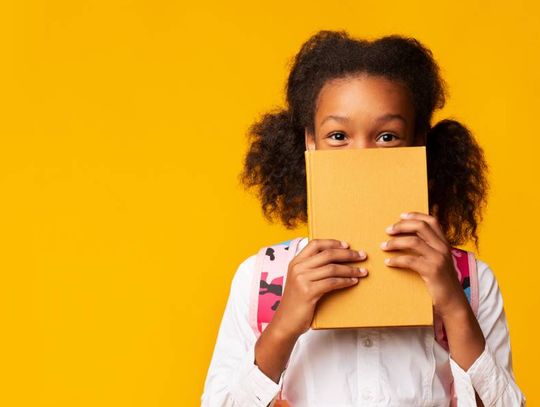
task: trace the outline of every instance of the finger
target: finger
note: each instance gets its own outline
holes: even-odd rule
[[[401,213],[400,218],[403,219],[413,219],[422,220],[428,223],[432,228],[439,236],[443,242],[447,242],[446,237],[441,228],[437,219],[430,215],[424,213],[412,211],[412,212]]]
[[[300,260],[306,259],[325,249],[338,248],[344,248],[348,247],[348,243],[335,239],[310,239],[307,244],[294,258]]]
[[[421,237],[417,236],[398,236],[381,243],[381,249],[385,251],[408,250],[412,251],[412,252],[427,258],[439,253],[438,251],[426,243]]]
[[[325,279],[319,280],[312,283],[312,288],[313,292],[316,297],[320,297],[328,292],[335,290],[344,288],[356,285],[360,278],[350,277],[331,277]]]
[[[432,247],[438,251],[443,252],[447,250],[447,247],[445,241],[441,241],[439,234],[433,230],[430,224],[422,220],[414,219],[410,219],[406,220],[401,220],[385,229],[388,234],[393,235],[406,233],[411,234],[416,234]]]
[[[330,248],[315,254],[308,259],[304,260],[303,265],[305,267],[314,269],[331,263],[342,262],[352,262],[363,261],[368,257],[364,251],[359,252],[355,250],[342,248]]]
[[[332,277],[362,277],[367,275],[367,269],[353,266],[332,263],[327,265],[326,265],[310,271],[306,273],[306,275],[310,281],[317,281],[325,278]]]
[[[417,272],[421,275],[426,272],[426,264],[425,259],[420,256],[410,255],[397,255],[397,256],[386,258],[384,262],[387,266],[399,268],[409,269]]]

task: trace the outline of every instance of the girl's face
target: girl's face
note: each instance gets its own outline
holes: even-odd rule
[[[414,108],[407,88],[398,82],[392,81],[383,77],[364,74],[349,78],[342,78],[329,81],[324,85],[319,93],[315,110],[315,135],[305,130],[306,149],[372,148],[377,147],[400,147],[425,144],[422,134],[415,137]]]

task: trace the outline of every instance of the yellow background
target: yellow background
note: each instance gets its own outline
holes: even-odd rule
[[[537,250],[539,193],[537,189],[540,140],[537,127],[540,89],[539,13],[533,1],[448,1],[331,1],[215,2],[46,0],[28,1],[7,0],[0,4],[1,80],[0,213],[0,406],[197,406],[233,274],[239,263],[263,245],[306,234],[306,229],[290,230],[265,222],[254,196],[242,192],[237,180],[246,146],[246,128],[262,113],[281,104],[288,63],[304,40],[319,29],[347,29],[353,35],[371,38],[394,32],[415,36],[431,48],[450,87],[450,102],[437,118],[454,117],[468,125],[478,137],[491,166],[492,193],[481,233],[481,258],[493,267],[502,289],[509,322],[517,379],[532,406],[540,401],[540,391],[534,380],[540,361],[536,348],[540,299]]]

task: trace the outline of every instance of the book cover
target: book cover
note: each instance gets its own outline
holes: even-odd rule
[[[319,300],[311,326],[313,329],[398,326],[425,326],[433,324],[432,300],[422,278],[413,270],[391,267],[384,264],[384,258],[398,255],[398,251],[382,251],[380,243],[391,238],[385,231],[386,227],[399,221],[401,212],[414,211],[428,213],[428,197],[426,151],[424,146],[414,147],[372,148],[332,150],[305,150],[309,239],[330,238],[347,241],[350,248],[357,250],[364,249],[367,254],[367,260],[348,264],[366,267],[369,272],[368,276],[360,279],[357,285],[328,293]]]

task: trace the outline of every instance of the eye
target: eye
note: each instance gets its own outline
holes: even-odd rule
[[[388,142],[395,141],[391,138],[393,137],[397,140],[399,140],[399,137],[394,134],[386,132],[384,133],[382,133],[381,136],[378,137],[377,140],[382,139],[383,139],[384,142]]]
[[[333,136],[341,136],[345,137],[345,133],[341,132],[335,132],[331,134],[328,137],[332,139]],[[344,141],[344,139],[340,138],[337,139],[333,138],[333,140],[340,141]]]

